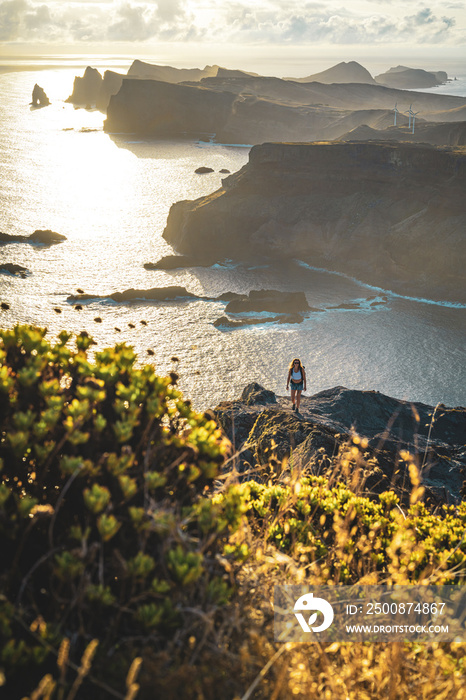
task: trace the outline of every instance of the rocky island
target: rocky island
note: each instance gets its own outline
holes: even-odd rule
[[[210,262],[267,255],[273,260],[298,259],[312,266],[342,272],[374,285],[406,294],[465,303],[466,207],[464,196],[466,181],[466,154],[464,150],[415,144],[373,143],[262,144],[251,149],[248,164],[236,173],[224,179],[220,190],[194,201],[184,201],[172,205],[163,237],[181,254],[198,255],[201,249]]]

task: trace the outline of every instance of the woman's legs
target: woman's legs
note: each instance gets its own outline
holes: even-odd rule
[[[297,396],[296,397],[296,409],[298,413],[299,411],[300,402],[301,396],[301,390],[297,390],[299,391],[295,392]]]
[[[294,411],[295,405],[295,400],[296,392],[292,387],[291,389],[291,393],[292,407]]]

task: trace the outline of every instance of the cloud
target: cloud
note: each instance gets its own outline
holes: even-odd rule
[[[153,24],[153,14],[148,10],[147,6],[132,6],[128,3],[120,7],[118,11],[118,20],[109,26],[107,38],[111,40],[122,41],[144,41],[155,35],[155,28]]]
[[[52,22],[50,11],[47,5],[42,5],[25,14],[24,19],[25,26],[29,29],[41,29],[51,24]]]
[[[288,2],[284,11],[280,13],[237,5],[232,7],[226,17],[225,26],[229,27],[229,33],[231,41],[296,44],[329,42],[335,44],[377,44],[391,42],[399,42],[408,40],[413,43],[423,43],[453,40],[454,29],[456,24],[455,18],[445,16],[439,17],[427,6],[412,15],[402,15],[371,13],[363,16],[355,10],[355,5],[345,8],[314,3],[309,5],[299,5],[294,2]]]
[[[303,45],[313,44],[358,45],[408,42],[412,45],[430,43],[459,43],[465,40],[464,23],[455,20],[464,16],[466,3],[455,0],[438,11],[435,4],[419,6],[418,0],[387,0],[380,2],[369,0],[356,0],[345,5],[342,0],[335,0],[300,2],[296,0],[260,0],[254,4],[239,0],[228,3],[218,0],[74,0],[70,1],[0,0],[0,41],[103,42],[208,41],[220,43]]]
[[[173,22],[183,18],[185,15],[185,2],[182,0],[158,0],[157,5],[157,18],[164,22]]]
[[[22,19],[27,8],[27,3],[23,0],[8,0],[10,1],[0,3],[0,40],[3,41],[13,40],[18,38],[21,32]]]

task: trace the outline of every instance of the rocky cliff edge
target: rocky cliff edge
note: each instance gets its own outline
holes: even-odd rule
[[[261,481],[270,479],[270,469],[279,472],[283,469],[304,470],[352,484],[357,477],[359,489],[374,496],[386,490],[395,490],[405,503],[409,503],[414,474],[410,462],[416,465],[426,500],[433,504],[457,502],[466,496],[466,408],[448,408],[442,404],[432,407],[421,403],[402,401],[374,391],[351,390],[344,387],[334,387],[309,397],[302,396],[300,414],[292,413],[290,398],[277,396],[255,382],[244,388],[240,399],[220,403],[215,409],[215,417],[233,444],[235,455],[227,466],[230,470],[233,464],[240,473]],[[345,459],[354,465],[345,464]]]

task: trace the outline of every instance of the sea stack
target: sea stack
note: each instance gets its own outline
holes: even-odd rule
[[[43,88],[36,83],[34,86],[32,94],[32,105],[36,107],[50,106],[50,101]]]

